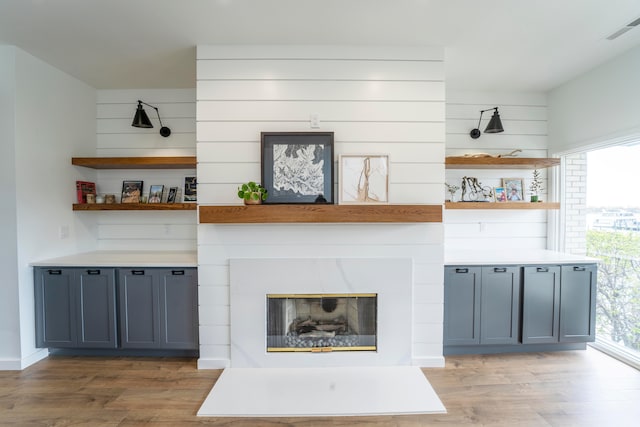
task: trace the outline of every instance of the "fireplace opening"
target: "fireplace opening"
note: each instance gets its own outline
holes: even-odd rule
[[[267,352],[318,352],[341,351],[377,351],[377,293],[360,293],[358,294],[267,294]]]

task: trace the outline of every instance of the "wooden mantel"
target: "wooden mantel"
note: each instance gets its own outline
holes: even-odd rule
[[[247,206],[243,205],[221,206],[199,206],[199,222],[217,224],[252,223],[411,223],[442,222],[442,205],[408,205],[403,204],[383,205],[288,204],[272,204]]]

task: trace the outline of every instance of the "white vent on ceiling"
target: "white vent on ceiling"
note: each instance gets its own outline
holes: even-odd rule
[[[640,18],[638,18],[625,26],[621,28],[609,36],[608,35],[607,40],[613,40],[617,38],[628,31],[639,25],[640,25]]]

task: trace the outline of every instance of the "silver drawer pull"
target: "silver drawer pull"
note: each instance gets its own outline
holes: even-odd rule
[[[469,269],[467,268],[456,268],[455,271],[457,273],[468,273],[469,271]]]
[[[496,273],[505,273],[507,270],[507,268],[500,268],[496,267],[492,270]]]
[[[550,270],[546,267],[537,267],[536,271],[539,272],[547,272]]]

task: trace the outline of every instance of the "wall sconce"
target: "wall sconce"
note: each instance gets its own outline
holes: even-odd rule
[[[487,111],[494,110],[493,116],[491,118],[484,132],[487,133],[498,133],[504,131],[500,118],[498,111],[498,107],[494,107],[486,110],[481,110],[481,113],[477,128],[473,129],[470,133],[471,138],[476,139],[480,137],[481,133],[479,129],[483,113]]]
[[[171,134],[171,130],[167,127],[163,126],[159,113],[158,108],[142,101],[138,100],[138,105],[134,117],[132,124],[133,127],[144,128],[152,128],[154,127],[145,111],[142,106],[142,103],[150,107],[155,109],[161,126],[160,131],[160,136],[167,137]]]

